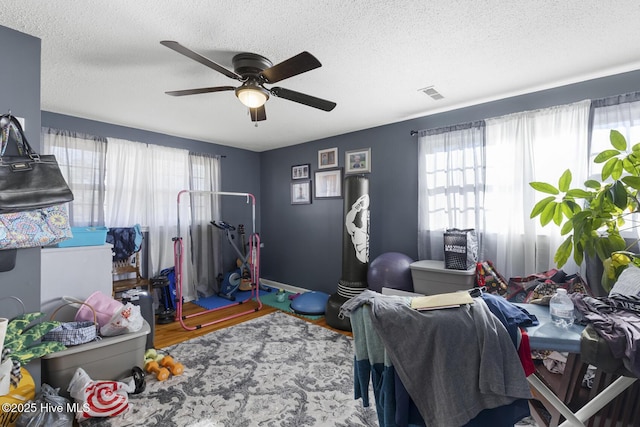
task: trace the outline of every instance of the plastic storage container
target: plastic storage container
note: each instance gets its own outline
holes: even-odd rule
[[[71,229],[73,236],[72,238],[59,243],[58,243],[57,247],[95,246],[106,244],[106,239],[108,228],[106,227],[71,227]]]
[[[566,289],[559,288],[549,302],[549,310],[552,321],[557,326],[564,328],[569,328],[574,322],[574,304],[567,294]]]
[[[135,365],[143,369],[146,338],[150,331],[150,325],[145,321],[141,330],[136,332],[110,337],[104,337],[100,340],[68,348],[62,351],[48,354],[41,358],[42,376],[42,382],[50,385],[55,388],[59,388],[62,396],[69,398],[67,390],[69,383],[77,368],[82,367],[93,380],[118,380],[131,376],[131,370]]]
[[[410,264],[413,282],[414,292],[426,295],[440,294],[473,288],[475,283],[475,267],[468,270],[458,270],[446,269],[444,261],[430,260],[421,260]]]

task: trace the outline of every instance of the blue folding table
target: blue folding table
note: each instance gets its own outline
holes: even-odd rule
[[[540,325],[526,328],[532,350],[552,350],[571,353],[580,354],[581,350],[581,336],[584,326],[574,325],[567,329],[555,326],[551,320],[548,307],[535,304],[516,304],[537,317]],[[637,378],[621,376],[576,412],[572,412],[561,399],[556,396],[535,373],[528,377],[529,384],[536,390],[565,417],[566,421],[559,425],[559,427],[583,427],[585,422],[635,382]]]

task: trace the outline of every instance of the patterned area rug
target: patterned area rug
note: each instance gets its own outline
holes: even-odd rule
[[[125,414],[111,419],[94,419],[83,422],[82,426],[222,426],[226,427],[279,426],[297,427],[310,426],[361,427],[378,425],[375,407],[363,408],[361,400],[354,400],[353,379],[353,353],[352,340],[348,337],[281,312],[275,312],[162,350],[185,365],[185,374],[160,382],[147,376],[147,388],[142,394],[130,396],[131,409]]]

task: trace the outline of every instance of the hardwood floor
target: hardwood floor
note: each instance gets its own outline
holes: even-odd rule
[[[155,327],[154,346],[159,349],[179,343],[208,333],[217,330],[232,326],[243,322],[252,319],[278,311],[278,309],[269,306],[263,305],[261,309],[245,315],[204,327],[199,328],[191,331],[184,329],[178,321],[162,325],[156,323]],[[193,327],[247,311],[251,308],[257,309],[258,305],[254,300],[249,302],[198,316],[184,320],[185,325]],[[300,316],[295,316],[304,320],[349,336],[353,336],[351,332],[338,330],[328,325],[324,317],[317,320],[313,320]],[[202,307],[189,302],[183,305],[183,316],[205,311]]]

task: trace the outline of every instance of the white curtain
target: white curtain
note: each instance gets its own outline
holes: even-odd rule
[[[538,218],[530,220],[530,213],[536,202],[546,196],[533,190],[528,183],[534,181],[548,182],[557,186],[558,179],[565,169],[570,168],[573,175],[572,188],[582,188],[588,172],[588,137],[590,100],[572,104],[519,113],[486,120],[486,183],[485,208],[487,231],[485,238],[485,255],[495,263],[497,268],[506,277],[520,276],[547,270],[555,266],[553,259],[556,249],[567,236],[560,236],[559,228],[552,224],[541,228]],[[568,273],[578,272],[578,266],[571,260],[562,268]]]
[[[216,278],[222,271],[222,259],[220,234],[212,229],[211,221],[220,218],[220,195],[204,194],[192,194],[185,200],[191,204],[190,246],[189,251],[190,256],[184,258],[190,260],[189,265],[191,281],[190,286],[191,292],[198,296],[209,296],[219,291]],[[216,156],[191,153],[189,157],[190,167],[190,190],[195,191],[209,192],[220,192],[220,159]]]
[[[593,159],[598,153],[604,150],[611,148],[609,140],[609,132],[613,129],[620,131],[625,137],[630,145],[640,142],[640,92],[622,95],[593,101],[593,122],[590,152],[590,175],[596,175],[600,181],[599,173],[600,175],[601,165],[593,165]]]
[[[163,269],[174,265],[172,238],[176,236],[178,216],[177,209],[177,196],[180,191],[189,188],[188,151],[184,150],[140,143],[114,138],[108,138],[106,186],[106,210],[105,219],[108,227],[128,226],[139,224],[148,227],[149,238],[147,243],[149,262],[148,270],[151,277],[156,275]],[[187,236],[188,211],[180,214],[184,224],[180,232],[182,237]],[[183,283],[188,283],[186,270],[183,274]]]
[[[593,160],[598,153],[611,148],[609,136],[610,130],[614,129],[622,133],[627,140],[629,153],[633,145],[640,142],[640,92],[636,92],[593,101],[593,121],[589,161],[589,175],[600,182],[602,165],[593,164]],[[621,228],[623,236],[634,240],[640,238],[640,219],[637,214],[626,219],[626,225]]]
[[[108,138],[107,162],[105,209],[105,222],[108,227],[128,227],[137,224],[147,226],[146,217],[146,200],[140,196],[147,192],[146,176],[148,153],[146,144],[114,138]]]
[[[418,254],[420,259],[443,259],[443,231],[448,228],[474,228],[479,238],[479,256],[482,257],[482,238],[485,226],[483,205],[484,199],[484,125],[480,122],[472,124],[419,132],[419,150],[418,235]]]
[[[89,135],[43,127],[41,133],[43,144],[43,153],[55,155],[63,175],[74,195],[74,201],[68,205],[71,224],[78,227],[89,226],[105,226],[104,211],[106,139]]]

